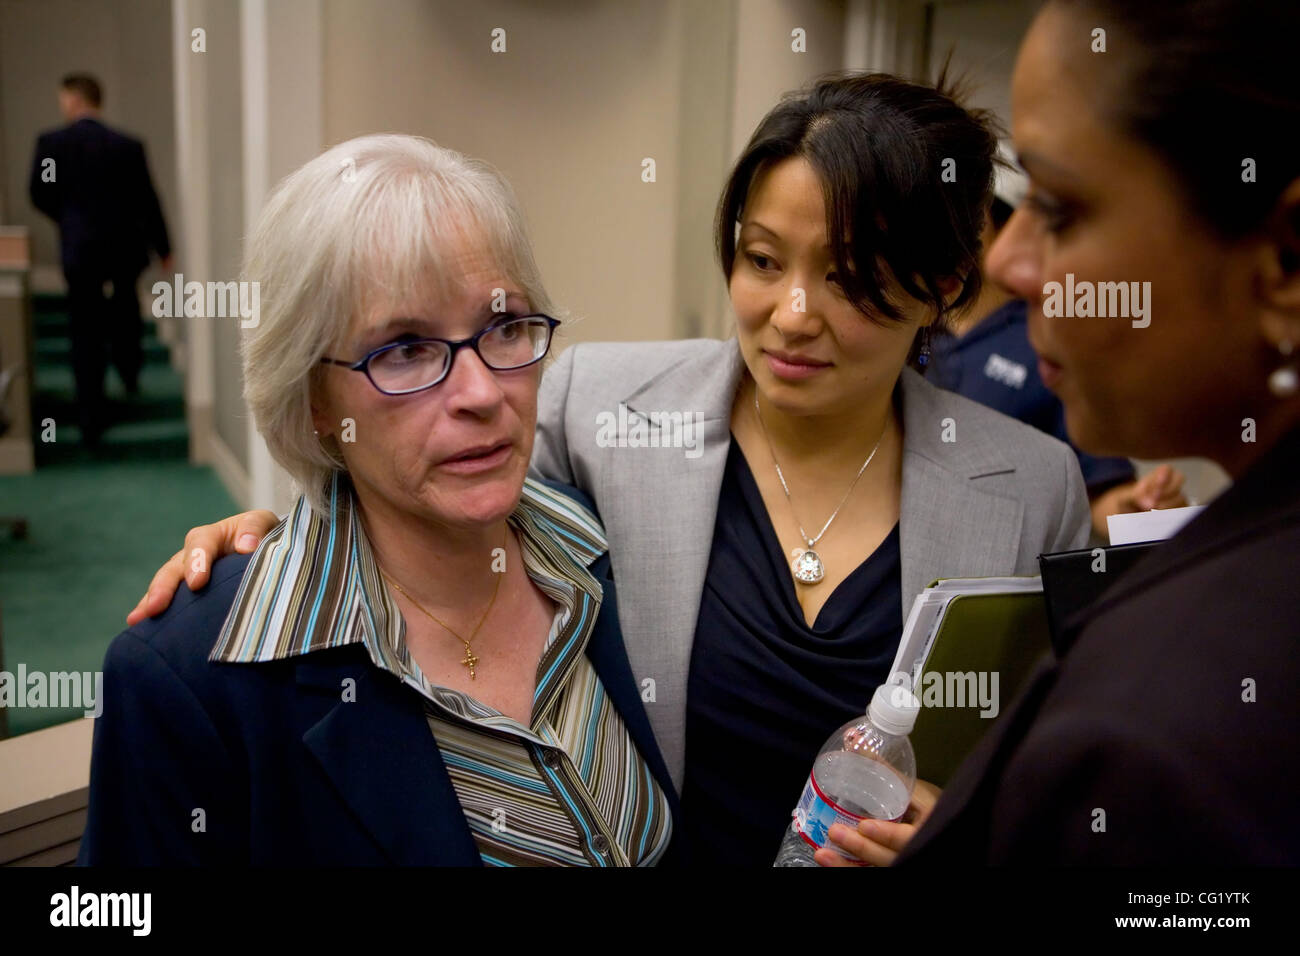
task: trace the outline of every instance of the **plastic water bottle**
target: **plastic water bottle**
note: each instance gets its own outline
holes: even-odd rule
[[[916,778],[915,756],[907,735],[912,731],[920,704],[908,688],[895,684],[885,684],[876,689],[865,718],[854,719],[836,731],[820,750],[775,861],[775,866],[815,866],[814,851],[824,845],[850,859],[855,859],[829,841],[829,828],[838,821],[853,830],[863,818],[896,821],[906,813]]]

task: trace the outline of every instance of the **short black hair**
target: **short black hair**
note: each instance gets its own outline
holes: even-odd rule
[[[72,73],[64,76],[61,81],[61,88],[76,93],[86,102],[94,108],[100,108],[102,101],[102,89],[100,84],[94,76],[84,73]]]
[[[902,318],[901,310],[887,296],[890,273],[907,295],[934,308],[939,320],[973,299],[980,290],[980,235],[992,194],[997,124],[989,112],[965,109],[945,82],[946,67],[935,85],[917,84],[888,74],[844,72],[823,76],[806,89],[786,95],[762,120],[735,165],[720,197],[715,224],[715,244],[724,276],[729,280],[736,259],[736,228],[753,182],[772,165],[793,156],[805,159],[821,179],[827,214],[828,240],[844,294],[867,319],[882,324]],[[948,304],[939,284],[952,276],[960,280],[961,292]]]
[[[1053,0],[1091,25],[1108,28],[1109,53],[1121,69],[1109,71],[1107,84],[1093,97],[1103,118],[1157,153],[1173,174],[1190,207],[1220,236],[1238,238],[1266,226],[1284,189],[1300,175],[1300,151],[1296,147],[1296,131],[1300,124],[1300,83],[1295,64],[1295,42],[1300,33],[1300,2],[1289,0]],[[1254,159],[1253,178],[1243,179],[1245,159]]]

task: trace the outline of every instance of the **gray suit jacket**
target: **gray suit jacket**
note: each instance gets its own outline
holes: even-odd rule
[[[680,793],[683,775],[688,668],[730,438],[730,411],[745,367],[736,341],[700,340],[580,344],[569,348],[542,378],[533,469],[539,475],[579,486],[593,497],[607,532],[628,657],[666,763]],[[915,596],[937,577],[1037,574],[1038,554],[1085,546],[1090,526],[1088,501],[1075,454],[1065,444],[1026,425],[935,386],[908,368],[900,378],[904,441],[900,523],[903,620]],[[699,427],[697,435],[659,420],[658,428],[635,422],[638,414],[676,413]]]

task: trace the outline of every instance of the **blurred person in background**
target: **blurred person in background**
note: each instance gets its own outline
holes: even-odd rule
[[[78,422],[83,442],[94,446],[110,420],[105,408],[104,375],[111,360],[129,396],[138,393],[143,354],[141,339],[143,327],[136,284],[153,251],[160,257],[163,270],[172,270],[171,248],[161,207],[151,179],[142,142],[105,125],[100,114],[104,94],[95,77],[79,73],[65,76],[58,92],[59,107],[67,126],[39,135],[31,168],[29,195],[34,206],[55,221],[59,229],[61,263],[66,282]]]

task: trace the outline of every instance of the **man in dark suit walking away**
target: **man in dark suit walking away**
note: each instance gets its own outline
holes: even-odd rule
[[[72,74],[63,79],[59,93],[60,108],[68,126],[39,135],[28,188],[33,204],[59,224],[62,268],[67,281],[72,353],[79,423],[85,443],[95,444],[106,424],[103,375],[110,359],[129,394],[136,394],[143,357],[141,344],[142,324],[136,283],[154,250],[168,272],[171,268],[170,245],[162,211],[151,180],[142,143],[104,125],[99,116],[102,95],[99,83],[87,74]]]

